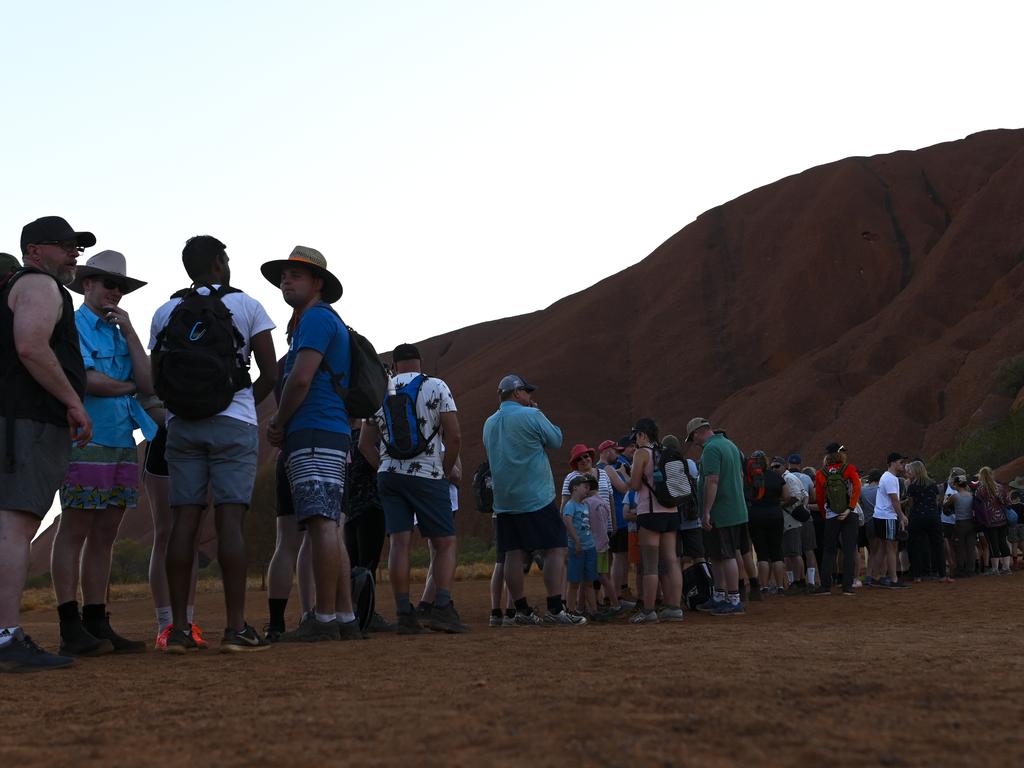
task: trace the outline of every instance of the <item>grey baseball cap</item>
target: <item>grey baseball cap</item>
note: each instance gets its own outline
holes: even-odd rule
[[[522,389],[528,392],[534,392],[536,387],[529,384],[517,374],[508,374],[502,378],[498,385],[498,389],[499,393],[506,393],[514,391],[518,389]]]

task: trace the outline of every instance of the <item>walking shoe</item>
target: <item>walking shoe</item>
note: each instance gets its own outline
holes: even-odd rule
[[[517,624],[514,616],[504,615],[501,620],[503,627],[513,627],[517,626]]]
[[[464,633],[470,631],[470,627],[462,621],[454,606],[454,602],[449,602],[449,604],[443,608],[434,607],[431,612],[429,620],[429,628],[434,631],[443,632],[451,634]]]
[[[863,579],[863,586],[866,588],[872,588],[878,585],[877,584],[873,577],[868,576]]]
[[[627,612],[633,610],[636,605],[636,601],[628,600],[624,600],[620,599],[619,603],[619,607],[622,608],[623,612]]]
[[[195,623],[191,623],[191,635],[199,650],[206,650],[209,646],[208,642],[204,639],[202,630]]]
[[[101,619],[82,623],[85,629],[94,637],[100,640],[108,640],[111,644],[115,653],[145,653],[147,644],[143,641],[129,640],[121,636],[112,629],[109,620],[110,615],[107,611]]]
[[[268,650],[270,645],[255,629],[246,623],[240,631],[225,629],[220,646],[221,653],[257,652]]]
[[[162,652],[166,650],[168,636],[171,628],[168,626],[157,634],[154,644],[154,650]]]
[[[531,610],[529,612],[517,610],[513,620],[516,626],[533,626],[542,625],[544,622],[541,617]]]
[[[832,594],[831,587],[820,586],[808,592],[811,596],[827,596]]]
[[[302,620],[296,629],[281,634],[276,642],[283,643],[308,643],[339,640],[339,626],[337,621],[321,622],[313,616]]]
[[[415,613],[418,620],[423,624],[429,622],[431,614],[434,608],[433,604],[421,604],[416,606]]]
[[[396,628],[395,625],[387,621],[381,614],[374,612],[369,625],[368,631],[376,633],[385,633],[394,632]]]
[[[494,615],[492,614],[489,618],[488,626],[492,628],[499,628],[504,626],[504,617],[501,615]]]
[[[886,586],[890,589],[908,589],[911,587],[902,581],[890,581]]]
[[[659,616],[657,612],[653,610],[636,613],[628,622],[635,625],[659,623]]]
[[[61,639],[59,652],[60,656],[79,656],[88,657],[102,655],[113,652],[114,648],[110,640],[97,638],[87,631],[81,622],[75,622],[61,623],[60,628]]]
[[[344,641],[355,640],[362,640],[367,639],[367,635],[363,633],[359,626],[358,618],[348,622],[335,622],[338,628],[338,640]]]
[[[268,643],[274,643],[279,642],[281,636],[285,633],[286,629],[283,627],[279,628],[274,626],[269,622],[263,626],[263,634]],[[195,633],[193,631],[193,638],[195,637]]]
[[[198,650],[190,630],[179,631],[175,631],[172,624],[165,631],[167,635],[164,645],[164,650],[166,653],[179,655]]]
[[[20,673],[62,668],[75,663],[73,658],[48,652],[33,642],[19,627],[11,636],[10,640],[0,647],[0,672]]]
[[[720,602],[711,613],[714,616],[725,616],[740,615],[745,613],[745,609],[741,603],[733,604],[728,601]]]
[[[791,596],[803,594],[806,592],[806,586],[803,584],[799,584],[794,582],[785,590],[785,594]]]
[[[854,589],[861,588],[865,585],[863,583],[859,578],[855,578],[852,585]]]
[[[414,635],[423,633],[425,630],[419,622],[414,610],[410,610],[408,613],[397,613],[397,627],[396,632],[400,635]]]
[[[713,596],[706,601],[696,606],[696,610],[703,612],[712,612],[720,605],[727,601],[718,599]]]
[[[658,619],[662,622],[681,622],[684,618],[684,613],[681,607],[675,607],[667,606],[658,612]]]
[[[547,610],[543,618],[544,625],[564,625],[579,626],[588,623],[585,617],[569,613],[563,609],[557,613],[553,613]]]
[[[842,592],[842,596],[854,596],[855,594],[852,589],[848,590],[843,588]]]

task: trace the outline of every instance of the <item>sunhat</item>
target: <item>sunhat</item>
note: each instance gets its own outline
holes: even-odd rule
[[[286,267],[302,266],[311,270],[314,275],[323,279],[324,283],[321,295],[322,300],[329,304],[336,302],[343,295],[343,287],[338,278],[327,269],[327,262],[325,258],[319,251],[305,246],[297,245],[293,249],[288,258],[270,261],[265,263],[261,266],[261,272],[268,281],[276,286],[280,285],[281,274]]]
[[[126,276],[126,260],[123,254],[112,250],[104,250],[94,255],[82,266],[76,268],[75,277],[68,289],[79,294],[83,293],[82,281],[88,278],[105,277],[115,278],[123,284],[122,294],[128,294],[147,284],[147,282]]]

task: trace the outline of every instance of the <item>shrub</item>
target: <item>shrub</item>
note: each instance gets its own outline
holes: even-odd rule
[[[996,373],[996,385],[1000,391],[1009,396],[1015,396],[1024,386],[1024,353],[1003,361]]]
[[[112,555],[110,583],[125,584],[143,582],[148,581],[149,562],[151,551],[149,547],[131,539],[121,539],[114,544]]]
[[[928,465],[930,473],[937,480],[947,477],[951,467],[956,466],[964,468],[971,475],[983,466],[998,467],[1020,456],[1024,437],[1024,408],[996,424],[978,431],[966,437],[956,446],[932,458]]]

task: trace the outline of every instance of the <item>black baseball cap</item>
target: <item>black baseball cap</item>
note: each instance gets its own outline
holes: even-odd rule
[[[75,241],[79,247],[90,247],[96,245],[96,237],[90,232],[76,232],[66,220],[58,216],[45,216],[27,224],[23,228],[21,236],[21,247],[23,254],[28,245],[49,242]]]

